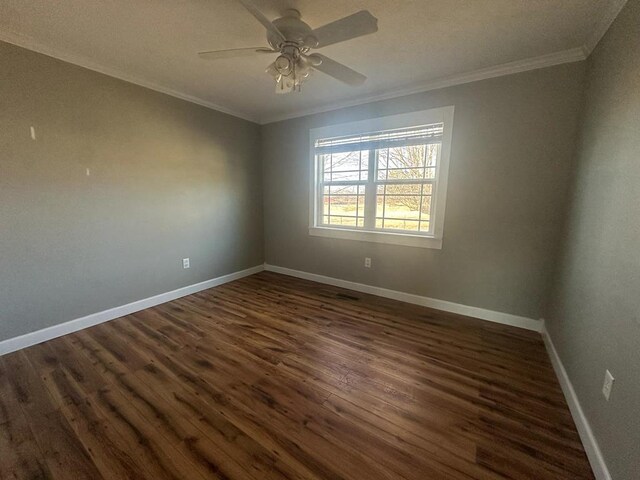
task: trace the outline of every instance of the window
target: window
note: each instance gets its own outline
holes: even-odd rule
[[[445,206],[453,106],[431,110],[315,129],[311,130],[312,183],[311,188],[310,234],[314,235],[433,248],[441,248]]]

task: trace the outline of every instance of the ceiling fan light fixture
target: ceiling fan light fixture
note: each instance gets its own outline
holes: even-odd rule
[[[293,9],[286,10],[283,16],[271,21],[258,9],[253,0],[238,0],[254,18],[264,26],[267,32],[267,42],[270,47],[253,47],[199,52],[201,58],[210,60],[230,58],[255,54],[278,54],[277,58],[264,70],[276,81],[276,93],[287,93],[301,90],[302,83],[316,70],[350,86],[361,86],[366,80],[365,76],[332,59],[317,53],[309,54],[310,50],[346,41],[374,33],[378,30],[376,18],[367,11],[363,10],[320,27],[313,29],[301,19],[300,11]]]
[[[293,68],[294,64],[293,60],[287,55],[281,55],[277,57],[274,63],[275,67],[279,74],[286,76],[292,73]]]
[[[323,62],[322,57],[317,54],[311,54],[306,57],[306,58],[311,65],[311,66],[316,67],[320,66]]]

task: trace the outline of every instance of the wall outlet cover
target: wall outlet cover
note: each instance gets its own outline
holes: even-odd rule
[[[610,396],[613,385],[615,380],[613,376],[610,372],[609,370],[606,370],[604,382],[602,390],[602,392],[606,400],[608,401]]]

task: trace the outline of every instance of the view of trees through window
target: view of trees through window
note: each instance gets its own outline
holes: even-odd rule
[[[432,227],[431,221],[432,203],[435,187],[436,171],[441,145],[439,141],[432,143],[413,144],[353,151],[324,153],[318,156],[321,174],[321,223],[330,226],[348,227],[429,233]]]

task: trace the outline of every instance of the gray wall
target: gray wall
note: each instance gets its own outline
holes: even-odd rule
[[[48,326],[263,263],[262,187],[259,152],[259,127],[251,123],[10,45],[0,44],[0,341]],[[191,257],[192,269],[182,270],[182,257]],[[37,141],[30,140],[29,127],[36,127]]]
[[[570,206],[560,270],[547,326],[615,480],[640,479],[640,300],[640,0],[630,0],[588,61],[586,99],[576,166],[575,184],[570,191]],[[607,367],[617,380],[608,403],[604,398],[601,390]]]
[[[518,315],[537,319],[541,317],[563,218],[563,207],[577,135],[577,121],[583,86],[584,61],[508,76],[267,125],[262,127],[265,201],[265,261],[271,264]],[[314,237],[308,235],[309,201],[309,128],[442,106],[455,105],[455,110],[443,249],[437,250]],[[364,256],[372,257],[373,269],[364,269]]]

